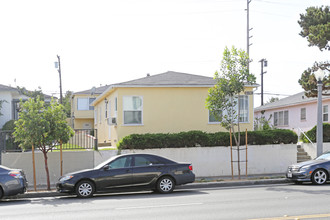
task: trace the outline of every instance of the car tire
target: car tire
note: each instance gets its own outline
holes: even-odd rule
[[[157,181],[157,190],[158,192],[163,194],[167,193],[171,193],[174,189],[175,187],[175,183],[172,177],[166,176],[162,177]]]
[[[82,180],[84,181],[80,181],[76,186],[75,191],[77,196],[81,198],[87,198],[92,197],[95,191],[95,188],[94,183],[88,180]]]
[[[311,179],[313,183],[313,184],[320,185],[325,184],[328,179],[328,174],[325,170],[321,169],[318,169],[314,171],[312,175],[312,179]]]
[[[3,191],[1,185],[0,187],[0,199],[2,199],[3,195]]]

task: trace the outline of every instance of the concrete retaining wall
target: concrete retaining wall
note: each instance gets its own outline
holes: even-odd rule
[[[302,143],[301,145],[305,151],[306,152],[307,152],[309,156],[311,156],[312,159],[316,158],[317,153],[316,148],[317,144],[315,142],[314,144],[308,143]],[[330,143],[323,143],[323,152],[330,151]]]
[[[123,150],[120,154],[135,153],[150,153],[160,155],[179,162],[192,162],[194,171],[197,177],[208,177],[231,176],[231,154],[230,147],[197,147],[195,148],[158,149],[138,150]],[[248,146],[247,161],[247,167],[249,175],[257,174],[284,173],[289,165],[297,162],[297,153],[296,144],[290,145],[275,145],[253,146]],[[63,173],[66,173],[83,169],[93,168],[95,166],[117,154],[117,150],[111,150],[107,151],[87,151],[63,152]],[[32,152],[24,153],[2,153],[2,165],[13,168],[20,168],[24,170],[30,185],[33,185]],[[60,176],[60,156],[59,152],[48,152],[48,164],[51,184],[54,185]],[[44,166],[44,158],[41,152],[35,152],[36,166],[36,181],[38,186],[46,184],[46,174]],[[245,175],[246,167],[246,150],[240,150],[240,161],[245,161],[240,163],[241,171],[241,175]],[[233,162],[234,175],[238,175],[237,162]],[[233,161],[237,161],[237,151],[233,149]]]

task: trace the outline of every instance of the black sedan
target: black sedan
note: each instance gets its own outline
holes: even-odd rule
[[[329,180],[330,166],[330,152],[326,152],[321,155],[315,159],[295,164],[289,166],[286,175],[286,177],[290,180],[298,184],[298,183],[307,182],[312,182],[315,184],[320,185],[324,184]]]
[[[23,171],[19,169],[11,169],[0,165],[0,199],[4,197],[5,196],[11,196],[25,193],[26,190],[28,185],[27,186],[27,181]]]
[[[178,163],[160,156],[149,154],[128,154],[113,157],[93,169],[84,170],[68,174],[61,177],[57,183],[56,186],[58,192],[67,193],[73,193],[80,197],[91,197],[96,192],[103,192],[116,190],[137,189],[147,189],[156,190],[161,193],[169,193],[173,191],[176,185],[180,185],[194,182],[195,176],[193,172],[191,163]]]

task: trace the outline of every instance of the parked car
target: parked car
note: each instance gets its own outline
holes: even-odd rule
[[[11,196],[25,193],[28,185],[27,182],[26,178],[23,171],[19,169],[11,169],[0,165],[0,199],[4,197],[5,196]]]
[[[287,179],[288,179],[298,184],[298,183],[307,182],[312,182],[315,184],[320,185],[324,184],[329,180],[330,166],[330,152],[326,152],[324,153],[318,157],[316,159],[298,163],[293,165],[289,166],[286,174]]]
[[[71,193],[75,194],[79,197],[91,197],[96,192],[104,192],[114,190],[141,189],[147,189],[156,190],[161,193],[169,193],[173,191],[176,185],[180,185],[193,182],[195,179],[195,175],[192,171],[193,169],[191,163],[179,163],[160,156],[149,154],[128,154],[113,157],[93,169],[84,170],[71,173],[65,175],[60,178],[56,185],[58,192],[65,193]]]

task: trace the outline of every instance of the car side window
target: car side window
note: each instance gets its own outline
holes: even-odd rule
[[[132,157],[122,157],[120,158],[119,158],[115,160],[110,163],[109,162],[110,169],[122,168],[126,168],[131,166],[131,161]]]
[[[135,156],[135,167],[144,166],[148,166],[157,164],[161,164],[156,158],[145,156]]]

